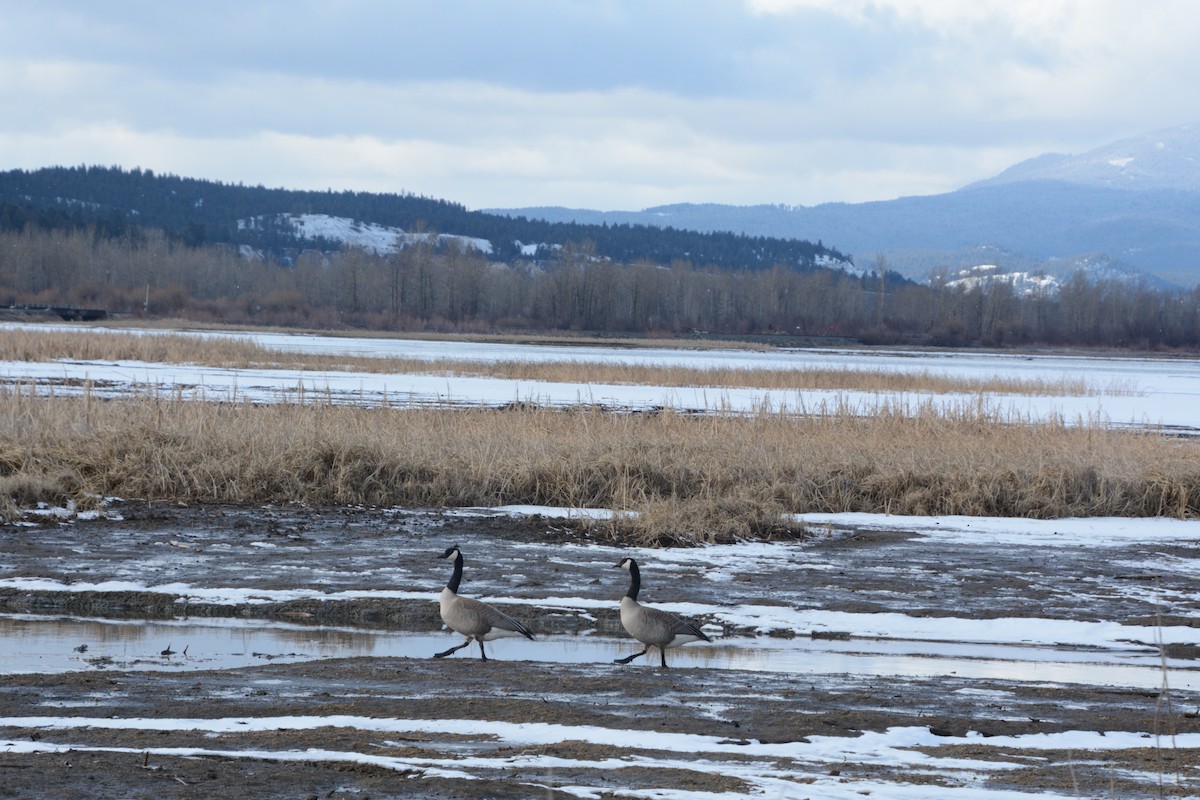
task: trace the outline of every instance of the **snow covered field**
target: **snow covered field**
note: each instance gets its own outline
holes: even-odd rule
[[[241,334],[270,348],[302,352],[414,358],[499,361],[569,361],[585,363],[680,364],[694,367],[793,368],[797,367],[925,373],[973,378],[1079,379],[1100,395],[1041,397],[995,394],[982,399],[987,409],[1016,420],[1059,419],[1200,433],[1200,359],[875,351],[793,350],[769,351],[635,349],[425,341],[265,333]],[[935,394],[903,392],[681,388],[583,383],[555,383],[435,374],[386,375],[354,372],[299,373],[291,370],[232,369],[135,362],[114,363],[67,361],[35,363],[0,360],[0,382],[44,387],[61,393],[81,390],[79,383],[88,381],[97,397],[154,392],[213,400],[294,401],[305,397],[354,404],[498,406],[519,401],[558,407],[589,403],[619,409],[671,408],[704,412],[743,412],[765,407],[809,414],[837,408],[855,409],[866,415],[882,408],[917,410],[928,405],[949,410],[977,407],[981,399],[977,394]],[[197,332],[198,336],[228,335]]]

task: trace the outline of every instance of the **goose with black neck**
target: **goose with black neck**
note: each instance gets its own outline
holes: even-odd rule
[[[523,636],[532,640],[534,635],[525,625],[483,602],[457,594],[462,578],[464,560],[460,548],[456,545],[446,549],[440,558],[453,560],[453,573],[439,597],[441,619],[450,629],[466,637],[464,643],[435,654],[435,658],[446,657],[474,642],[478,642],[482,661],[488,661],[483,643],[504,637]]]

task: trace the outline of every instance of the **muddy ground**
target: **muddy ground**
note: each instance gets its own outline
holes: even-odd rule
[[[478,658],[474,647],[446,659],[369,657],[264,664],[221,670],[120,670],[94,664],[55,674],[0,674],[0,797],[332,798],[447,797],[604,797],[663,790],[667,797],[752,794],[783,797],[885,796],[900,784],[939,786],[973,797],[1004,789],[1078,797],[1172,797],[1200,795],[1200,751],[1173,746],[1170,735],[1200,733],[1200,694],[1186,691],[940,675],[925,677],[658,667],[656,659],[627,666]],[[507,607],[547,636],[584,632],[620,635],[615,609],[625,584],[608,547],[557,519],[369,510],[250,508],[168,508],[126,504],[117,509],[124,519],[0,527],[0,578],[37,577],[75,583],[114,580],[279,590],[317,586],[331,594],[390,587],[419,594],[410,597],[217,604],[152,592],[41,591],[0,588],[0,613],[150,619],[192,616],[250,617],[426,632],[439,630],[435,598],[449,570],[435,555],[452,543],[468,554],[464,595],[612,600],[612,609]],[[1010,546],[930,546],[920,535],[821,529],[795,545],[795,562],[750,561],[722,580],[704,580],[704,559],[656,584],[652,565],[644,568],[644,599],[661,602],[741,603],[980,619],[1020,616],[1196,626],[1200,642],[1200,608],[1183,601],[1164,609],[1155,596],[1196,597],[1197,581],[1185,575],[1143,573],[1135,566],[1153,555],[1200,559],[1198,546],[1129,545],[1032,551]],[[858,754],[803,761],[764,745],[849,740],[896,728],[924,729],[929,734],[901,761]],[[1069,731],[1135,732],[1144,745],[1093,751],[991,747],[994,737]],[[277,719],[327,717],[330,725],[263,730],[120,729],[125,719]],[[566,726],[558,741],[531,742],[495,733],[492,723]],[[663,733],[707,738],[704,752],[664,749]],[[79,718],[96,726],[50,727],[22,717]],[[733,629],[725,634],[807,637],[812,631]],[[1172,657],[1194,659],[1196,649],[1183,646]],[[1125,591],[1130,583],[1145,583],[1146,593]],[[595,730],[620,732],[610,742]],[[391,729],[388,720],[416,721]]]

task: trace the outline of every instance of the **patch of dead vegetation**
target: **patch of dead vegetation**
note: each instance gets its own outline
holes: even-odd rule
[[[789,515],[804,512],[866,512],[927,515],[950,514],[1049,518],[1075,516],[1186,517],[1200,512],[1200,443],[1151,434],[1053,422],[1015,425],[977,409],[951,413],[797,416],[763,411],[745,416],[623,415],[594,410],[500,409],[366,409],[319,403],[245,404],[192,402],[160,396],[101,402],[89,397],[43,397],[30,390],[0,388],[0,513],[10,518],[34,502],[71,500],[82,510],[110,497],[190,503],[301,503],[314,506],[451,507],[521,504],[612,510],[612,519],[589,522],[595,535],[621,541],[658,544],[767,539],[804,535]]]

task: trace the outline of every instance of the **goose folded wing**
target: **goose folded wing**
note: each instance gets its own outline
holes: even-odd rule
[[[460,602],[465,603],[470,612],[478,618],[480,626],[480,633],[484,635],[494,629],[511,632],[533,640],[533,635],[525,625],[492,607],[480,601],[469,598],[459,598]]]
[[[671,613],[654,608],[643,607],[646,612],[653,618],[656,624],[663,627],[673,637],[693,637],[700,640],[707,641],[712,641],[699,627]]]

